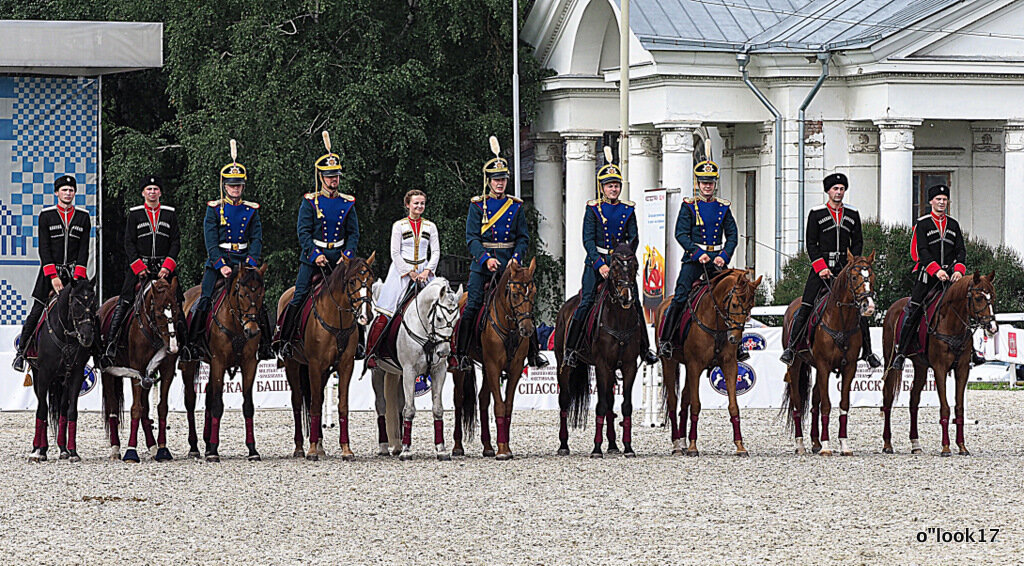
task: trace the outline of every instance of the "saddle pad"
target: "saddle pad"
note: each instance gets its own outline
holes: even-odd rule
[[[680,321],[679,325],[675,330],[675,334],[671,337],[675,343],[681,342],[685,337],[689,326],[693,318],[693,314],[690,305],[696,305],[701,299],[711,288],[709,283],[703,279],[695,282],[691,288],[687,306],[680,315]],[[663,336],[665,320],[663,316],[661,323],[662,327],[659,330],[658,336]]]
[[[206,315],[203,327],[203,333],[208,336],[209,329],[212,323],[213,317],[218,311],[226,297],[228,288],[226,285],[220,285],[218,289],[215,286],[214,295],[215,298],[209,311]],[[190,325],[195,312],[195,306],[198,302],[198,299],[186,315],[186,324]]]
[[[926,310],[925,315],[921,317],[918,327],[917,340],[914,340],[908,347],[907,355],[922,353],[926,351],[927,338],[928,329],[931,321],[935,315],[942,295],[939,287],[935,287],[926,297],[924,301],[926,306]],[[902,310],[897,323],[895,336],[899,337],[906,319],[909,314],[909,300],[906,307]]]
[[[116,301],[114,302],[115,307],[108,310],[101,322],[101,336],[105,339],[109,338],[110,329],[114,311],[116,307]],[[130,326],[136,315],[134,305],[133,306],[126,315],[126,317],[122,324],[122,328],[126,328]]]
[[[810,348],[813,342],[815,331],[823,316],[828,300],[830,296],[830,292],[826,291],[819,296],[811,313],[808,317],[807,325],[804,333],[799,342],[795,347],[798,350],[806,350]]]
[[[396,345],[398,332],[401,327],[405,311],[415,298],[418,292],[414,292],[408,294],[399,305],[394,316],[390,320],[384,334],[378,338],[378,342],[368,347],[374,352],[376,357],[393,360],[397,363],[397,347]]]
[[[56,303],[56,296],[53,296],[44,311],[32,333],[29,343],[25,349],[25,358],[38,358],[38,339],[42,329],[50,312]]]

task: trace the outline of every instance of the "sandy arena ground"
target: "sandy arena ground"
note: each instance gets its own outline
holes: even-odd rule
[[[921,410],[922,455],[909,455],[907,410],[899,409],[894,420],[897,455],[881,455],[881,421],[878,410],[856,409],[851,414],[852,457],[795,456],[774,410],[743,413],[745,440],[752,457],[743,460],[732,455],[731,431],[726,412],[705,412],[700,425],[700,458],[672,457],[666,429],[634,430],[635,460],[619,456],[591,459],[593,427],[572,432],[572,456],[557,457],[557,412],[518,412],[512,427],[513,462],[481,458],[478,439],[467,445],[468,457],[444,463],[434,460],[430,414],[420,413],[414,427],[415,460],[376,457],[376,415],[358,412],[351,417],[351,435],[358,460],[346,463],[337,458],[337,429],[327,430],[329,457],[316,463],[292,459],[292,428],[290,412],[257,412],[256,433],[263,462],[246,462],[241,413],[226,414],[219,465],[188,460],[184,414],[172,414],[169,436],[174,462],[156,463],[144,453],[141,465],[108,461],[98,414],[83,415],[79,437],[80,464],[57,461],[52,437],[49,463],[31,464],[26,460],[34,430],[30,413],[0,413],[0,522],[3,526],[0,564],[292,564],[296,563],[465,564],[887,563],[1018,563],[1024,552],[1024,448],[1020,445],[1024,392],[972,391],[968,395],[968,457],[939,458],[938,409]],[[937,542],[929,527],[954,532],[970,529],[976,542]],[[452,413],[446,415],[446,434],[450,440]]]

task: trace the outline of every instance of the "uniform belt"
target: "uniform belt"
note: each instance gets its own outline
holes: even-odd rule
[[[225,250],[234,251],[242,251],[247,249],[249,244],[247,243],[220,243],[218,247]]]
[[[612,250],[603,247],[597,246],[596,248],[599,254],[611,254]]]
[[[697,247],[705,251],[710,252],[717,252],[721,251],[724,247],[723,245],[707,245],[697,243]]]
[[[427,261],[426,259],[414,260],[403,258],[403,261],[411,265],[419,265]]]
[[[501,243],[493,242],[484,242],[482,246],[486,249],[513,249],[516,245],[512,242],[505,242]]]
[[[328,242],[314,239],[313,241],[316,247],[329,250],[339,248],[345,244],[345,240],[341,240],[332,242]]]

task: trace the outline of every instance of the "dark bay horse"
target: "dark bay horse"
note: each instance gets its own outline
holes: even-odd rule
[[[955,373],[955,409],[956,441],[960,455],[970,455],[965,443],[964,428],[965,391],[968,379],[971,354],[973,350],[973,332],[982,327],[990,338],[998,332],[993,309],[995,299],[994,272],[984,276],[976,272],[971,276],[965,276],[947,288],[934,316],[928,324],[928,333],[925,351],[907,357],[913,363],[914,375],[909,404],[912,453],[922,453],[918,433],[917,418],[921,392],[927,380],[927,369],[931,367],[935,376],[936,388],[940,404],[940,423],[942,430],[942,445],[941,456],[950,456],[949,422],[950,410],[946,392],[946,380],[951,369]],[[883,393],[883,452],[892,453],[890,420],[892,404],[902,387],[902,372],[890,370],[886,372]],[[895,348],[897,322],[909,299],[905,297],[893,304],[887,311],[883,329],[884,367],[888,368]]]
[[[590,388],[589,367],[595,368],[598,399],[596,409],[596,430],[592,457],[602,457],[603,429],[607,418],[608,453],[618,453],[614,433],[614,391],[617,369],[622,371],[623,455],[630,457],[636,455],[631,444],[632,389],[638,369],[638,361],[643,343],[638,337],[640,332],[646,332],[646,325],[634,305],[638,263],[633,248],[627,244],[620,244],[610,256],[608,277],[600,288],[593,308],[597,308],[595,329],[586,347],[581,350],[580,363],[573,369],[563,363],[566,332],[573,313],[581,300],[578,294],[565,302],[559,311],[556,324],[554,349],[557,360],[559,388],[560,422],[558,455],[569,455],[568,426],[578,427],[583,424],[589,408]]]
[[[470,349],[472,361],[482,363],[484,373],[483,386],[479,392],[481,435],[484,456],[495,456],[499,460],[510,460],[513,455],[509,447],[510,425],[516,389],[522,375],[529,346],[529,338],[535,331],[533,311],[537,289],[534,279],[536,259],[531,260],[529,267],[524,267],[513,258],[498,280],[489,305],[485,307],[479,338],[480,346],[473,345]],[[475,420],[477,395],[475,369],[465,373],[453,368],[455,420],[453,456],[465,455],[462,439],[463,427],[472,432]],[[498,449],[496,454],[491,444],[488,422],[490,399],[493,397]],[[501,381],[505,379],[505,395],[501,390]],[[466,295],[460,300],[460,306],[465,305]],[[476,322],[463,320],[459,324]]]
[[[125,462],[140,462],[136,447],[138,430],[141,423],[149,449],[157,445],[155,461],[167,461],[173,458],[166,446],[166,436],[169,389],[175,373],[179,347],[178,331],[184,324],[178,299],[178,279],[174,276],[169,280],[160,278],[144,283],[137,294],[132,310],[134,314],[120,339],[127,347],[123,349],[119,348],[114,367],[104,368],[102,381],[103,389],[103,414],[111,448],[110,458],[115,461],[121,458],[118,432],[123,404],[123,377],[132,378],[132,399],[130,433],[128,445],[123,458]],[[161,393],[158,409],[159,430],[158,439],[154,439],[151,424],[149,398],[150,387],[159,379]],[[107,300],[100,309],[100,320],[104,319],[119,299],[115,296]]]
[[[91,355],[99,354],[98,344],[97,297],[93,281],[78,279],[65,286],[48,308],[38,336],[37,348],[38,358],[28,360],[33,373],[33,385],[37,403],[33,451],[29,457],[32,462],[45,461],[48,447],[47,416],[56,430],[60,458],[76,462],[81,460],[77,450],[77,433],[78,401],[85,375],[84,370],[86,362]]]
[[[267,268],[266,264],[257,269],[243,264],[236,268],[230,277],[226,278],[227,292],[225,298],[213,311],[213,320],[208,332],[209,359],[204,361],[209,364],[209,377],[206,389],[206,404],[204,429],[205,457],[208,462],[219,462],[219,429],[224,410],[223,394],[225,370],[240,368],[242,373],[243,411],[249,460],[254,461],[261,459],[255,447],[253,420],[254,414],[253,389],[258,363],[256,354],[260,337],[259,319],[265,292],[263,276]],[[199,458],[194,412],[196,399],[195,378],[200,362],[180,362],[184,386],[184,400],[188,416],[189,430],[190,457]],[[188,290],[185,295],[185,308],[187,312],[201,295],[200,286]],[[213,295],[216,302],[218,290]]]
[[[831,406],[828,388],[830,374],[836,371],[841,377],[841,394],[838,438],[842,455],[853,455],[848,444],[847,425],[852,383],[856,373],[858,357],[861,350],[860,317],[874,315],[875,275],[873,270],[874,252],[869,256],[854,256],[848,251],[846,265],[835,278],[825,299],[826,303],[819,324],[815,327],[810,348],[799,351],[793,364],[787,371],[786,381],[789,385],[783,398],[788,423],[792,423],[795,433],[795,450],[797,454],[805,454],[802,431],[802,419],[810,409],[812,420],[811,425],[812,451],[831,457],[832,451],[829,447],[829,421]],[[792,318],[799,307],[801,299],[797,297],[789,306],[784,317],[783,346],[788,345]],[[816,370],[815,387],[812,399],[810,373],[811,368]],[[818,437],[817,420],[819,413],[821,421],[820,442]]]
[[[285,367],[292,394],[292,405],[295,422],[295,444],[294,457],[303,457],[303,416],[308,414],[309,450],[304,454],[308,460],[317,460],[323,453],[321,445],[322,430],[321,423],[325,387],[333,370],[338,376],[338,404],[341,457],[347,461],[355,458],[350,446],[348,431],[348,396],[358,338],[357,325],[366,326],[372,319],[372,288],[374,277],[372,267],[376,257],[374,252],[369,258],[347,258],[343,255],[331,273],[326,278],[318,293],[312,297],[313,305],[308,322],[296,338],[298,345],[292,357],[286,360]],[[278,317],[295,293],[293,287],[285,291],[278,302]]]
[[[737,348],[754,304],[756,291],[762,277],[750,282],[746,270],[729,269],[712,276],[709,284],[711,289],[692,306],[693,313],[692,324],[681,348],[675,348],[671,358],[662,360],[664,393],[673,446],[673,454],[683,454],[682,442],[686,432],[688,415],[690,420],[689,443],[685,455],[699,456],[696,442],[698,421],[701,407],[699,395],[699,379],[704,372],[718,366],[723,372],[729,398],[729,412],[738,456],[749,455],[742,442],[739,410],[736,393],[738,371]],[[655,328],[660,328],[663,317],[672,300],[670,295],[657,309],[655,315]],[[679,364],[685,364],[686,380],[680,396],[679,389]],[[664,332],[674,329],[660,329]],[[678,403],[678,423],[676,411]]]

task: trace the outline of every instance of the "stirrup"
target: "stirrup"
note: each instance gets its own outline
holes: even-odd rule
[[[737,351],[737,361],[742,362],[750,359],[750,355],[748,351],[744,348],[740,346]]]
[[[551,364],[546,358],[538,352],[533,355],[529,361],[529,366],[536,368],[542,368],[546,367]]]
[[[780,357],[780,361],[787,365],[787,367],[791,366],[795,360],[795,352],[791,347],[785,349]]]
[[[659,361],[659,357],[650,349],[646,349],[641,353],[641,357],[644,362],[649,365],[655,364]]]
[[[871,369],[876,369],[882,366],[882,362],[875,353],[872,352],[864,358],[868,364]]]
[[[462,356],[458,357],[458,369],[465,372],[473,369],[473,362],[467,354]]]
[[[672,357],[674,348],[670,341],[662,341],[659,346],[658,356],[667,359]]]
[[[890,370],[902,371],[906,360],[906,356],[902,353],[897,353],[893,358],[890,364]]]
[[[21,373],[26,371],[26,361],[24,356],[21,352],[17,352],[12,363],[12,368],[17,372]]]
[[[578,364],[578,357],[576,349],[569,349],[565,351],[565,356],[563,361],[564,365],[570,368],[575,368]]]

